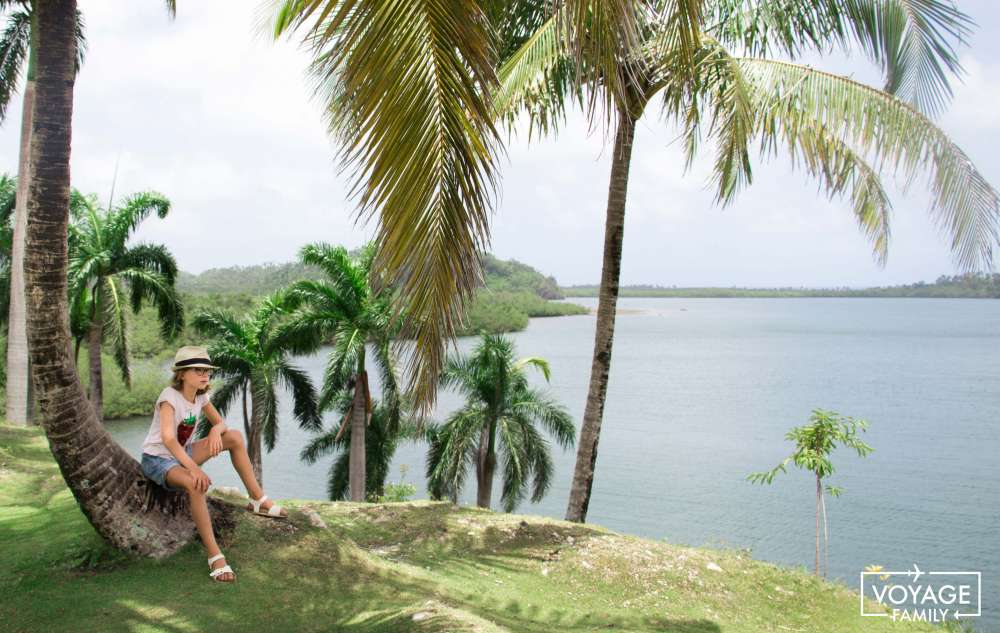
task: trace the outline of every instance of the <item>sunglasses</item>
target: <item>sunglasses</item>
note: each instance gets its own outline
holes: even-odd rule
[[[204,375],[208,375],[210,378],[214,372],[212,369],[199,367],[197,368],[193,368],[194,373],[199,376]]]

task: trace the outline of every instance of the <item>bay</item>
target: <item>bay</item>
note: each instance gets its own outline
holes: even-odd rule
[[[1000,626],[1000,471],[995,456],[1000,453],[1000,300],[800,298],[796,299],[716,299],[628,298],[620,299],[607,399],[588,520],[622,532],[694,546],[748,548],[757,559],[812,568],[815,542],[815,485],[809,474],[791,468],[766,487],[745,482],[746,474],[771,468],[789,454],[793,446],[783,436],[791,427],[807,423],[811,409],[820,407],[867,420],[871,426],[862,438],[876,449],[865,459],[843,449],[833,454],[836,472],[828,482],[845,488],[841,499],[828,499],[830,577],[856,588],[864,566],[878,563],[886,569],[965,570],[982,572],[983,617],[972,623],[978,627]],[[535,372],[532,383],[546,387],[568,408],[579,428],[588,386],[595,322],[594,315],[533,319],[525,331],[512,334],[519,356],[541,356],[551,363],[551,384]],[[265,489],[275,498],[325,499],[327,472],[333,457],[306,466],[297,456],[311,435],[296,427],[286,398],[282,403],[277,447],[263,458]],[[563,518],[576,452],[552,446],[556,475],[544,501],[520,504],[516,512]],[[417,484],[419,497],[427,497],[423,482],[425,446],[410,444],[397,451],[390,478]],[[138,457],[151,416],[107,424],[116,439]],[[205,465],[214,485],[240,485],[225,456]],[[456,394],[441,390],[434,418],[440,420],[462,404]],[[327,350],[295,361],[319,381]],[[462,338],[457,348],[468,353],[478,339]],[[473,487],[463,493],[462,503],[474,504]],[[240,418],[232,411],[227,423],[240,429]],[[577,303],[596,308],[596,299],[573,299]]]

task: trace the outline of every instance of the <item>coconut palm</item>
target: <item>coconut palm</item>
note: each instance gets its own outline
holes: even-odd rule
[[[35,107],[31,133],[32,144],[25,253],[25,283],[32,291],[26,294],[28,351],[41,414],[39,420],[60,470],[84,515],[103,538],[117,548],[153,557],[168,556],[190,542],[195,535],[185,494],[171,494],[149,485],[136,460],[109,435],[88,403],[73,362],[68,324],[67,241],[71,192],[69,166],[76,56],[76,0],[40,1],[36,6],[37,39]],[[214,526],[223,531],[230,529],[242,507],[209,498],[209,508]]]
[[[589,503],[611,359],[620,270],[627,184],[636,123],[655,99],[662,99],[661,118],[682,128],[690,164],[706,139],[713,141],[716,154],[713,177],[719,202],[728,203],[752,180],[751,155],[756,146],[766,159],[785,149],[798,167],[819,180],[829,196],[846,196],[860,228],[871,241],[877,261],[884,264],[888,251],[891,203],[881,181],[886,171],[900,174],[909,182],[919,173],[929,175],[933,219],[947,232],[957,264],[965,268],[988,267],[997,241],[1000,212],[997,195],[964,154],[927,116],[940,110],[949,93],[947,73],[959,68],[951,42],[967,34],[970,20],[946,0],[670,0],[637,3],[635,39],[617,56],[573,46],[560,23],[574,23],[568,4],[544,21],[501,67],[497,112],[512,124],[525,111],[532,117],[532,132],[556,131],[570,102],[606,104],[616,131],[606,216],[604,252],[590,382],[566,519],[584,522]],[[771,60],[777,54],[793,60],[808,51],[824,51],[834,45],[859,46],[887,72],[886,92],[793,62]]]
[[[385,486],[392,460],[399,445],[403,440],[416,439],[421,436],[413,422],[396,423],[390,410],[380,402],[374,400],[370,420],[365,429],[366,499],[375,500],[385,494]],[[351,437],[351,427],[345,424],[335,424],[330,429],[315,436],[301,451],[300,458],[311,465],[326,454],[335,453],[336,457],[329,469],[327,487],[329,499],[334,501],[349,500],[349,476]],[[350,414],[354,399],[352,384],[334,397],[333,410],[338,412],[337,421],[342,420]]]
[[[277,325],[283,311],[273,297],[266,297],[252,313],[239,318],[224,310],[201,312],[191,322],[200,332],[214,339],[209,347],[213,363],[220,368],[217,373],[222,380],[222,386],[211,394],[211,401],[220,414],[225,414],[238,398],[242,398],[242,413],[248,452],[257,482],[262,482],[262,443],[269,453],[274,448],[278,434],[278,388],[288,388],[292,399],[293,415],[302,428],[318,430],[322,425],[316,392],[311,380],[305,372],[289,363],[290,348],[287,335],[279,338]],[[248,414],[248,397],[251,402]]]
[[[6,419],[12,423],[25,424],[30,420],[30,392],[25,325],[23,254],[25,234],[28,185],[27,171],[30,147],[30,135],[34,97],[34,69],[35,45],[32,3],[27,0],[0,0],[0,10],[11,9],[6,15],[6,25],[0,37],[0,126],[4,122],[11,100],[17,92],[22,72],[26,75],[23,97],[17,193],[17,205],[11,240],[10,283],[15,290],[4,310],[4,319],[9,323],[7,357],[8,381],[6,385]],[[82,17],[77,11],[76,38],[76,70],[82,65],[86,47]]]
[[[490,508],[498,452],[501,458],[503,483],[501,501],[506,512],[511,512],[526,495],[530,483],[532,489],[531,502],[539,502],[548,490],[553,472],[548,441],[539,433],[538,426],[549,432],[563,448],[572,447],[575,437],[575,428],[566,409],[541,390],[529,386],[524,368],[529,365],[541,371],[547,382],[550,375],[549,365],[543,358],[531,357],[514,360],[514,344],[504,335],[484,335],[470,356],[449,357],[440,379],[440,386],[455,388],[465,396],[465,404],[449,416],[443,424],[429,428],[430,445],[427,461],[427,474],[434,497],[451,496],[455,501],[463,485],[468,464],[475,464],[477,479],[477,506]]]
[[[427,414],[433,404],[437,379],[444,360],[444,342],[452,338],[464,310],[483,277],[481,254],[487,250],[489,217],[498,177],[496,157],[501,146],[489,104],[490,87],[496,85],[492,17],[505,14],[496,3],[467,0],[392,1],[380,4],[349,0],[282,0],[275,3],[272,26],[275,37],[298,32],[314,55],[311,67],[318,95],[324,100],[330,133],[340,141],[342,163],[352,169],[359,216],[378,216],[376,275],[397,287],[397,304],[407,308],[402,338],[415,340],[405,351],[408,385],[420,414]]]
[[[375,248],[370,244],[364,247],[354,260],[345,248],[319,243],[306,245],[300,252],[300,262],[320,268],[328,279],[322,280],[301,280],[289,286],[283,294],[283,305],[293,312],[279,335],[295,353],[311,353],[327,342],[333,343],[325,369],[319,407],[324,411],[334,407],[336,398],[345,388],[353,391],[352,405],[344,413],[340,426],[350,424],[350,500],[364,502],[366,483],[366,427],[374,413],[368,381],[367,366],[368,344],[380,375],[383,405],[386,409],[386,435],[395,437],[401,421],[402,406],[397,383],[396,357],[391,347],[399,332],[399,321],[394,319],[393,295],[390,287],[383,285],[381,290],[374,290],[380,285],[372,270]]]
[[[136,314],[147,301],[157,308],[161,334],[168,340],[175,338],[184,327],[184,309],[175,287],[177,264],[165,245],[142,243],[129,246],[128,241],[138,225],[152,214],[162,219],[169,213],[170,201],[156,192],[144,192],[129,196],[119,205],[106,210],[99,208],[96,197],[87,197],[83,216],[69,226],[69,262],[70,322],[78,346],[85,336],[88,345],[90,380],[90,399],[98,418],[102,419],[103,385],[101,354],[103,343],[108,343],[126,386],[131,387],[131,372],[127,334],[127,315],[129,305]]]

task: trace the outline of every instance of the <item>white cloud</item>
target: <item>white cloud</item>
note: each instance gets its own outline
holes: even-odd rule
[[[173,200],[173,211],[167,221],[148,220],[137,237],[169,245],[184,270],[292,259],[303,243],[319,239],[354,246],[371,236],[374,227],[354,227],[352,203],[346,198],[350,175],[337,175],[333,149],[303,73],[309,56],[287,42],[273,43],[255,33],[258,4],[241,0],[180,3],[177,20],[170,23],[160,1],[82,0],[91,48],[76,89],[73,159],[74,186],[106,199],[118,163],[117,193],[157,188]],[[655,103],[637,128],[624,241],[623,282],[689,285],[878,285],[932,278],[952,270],[947,248],[926,214],[926,198],[918,192],[894,198],[896,209],[889,266],[879,270],[845,203],[823,199],[815,185],[781,159],[755,168],[755,184],[728,209],[719,209],[708,186],[712,156],[705,152],[687,174],[677,134],[657,120]],[[523,260],[566,283],[595,283],[599,278],[611,150],[599,130],[588,136],[582,115],[574,113],[558,138],[529,144],[523,137],[510,142],[501,199],[494,217],[492,247],[498,256]],[[992,6],[978,0],[965,8],[983,25],[962,61],[969,72],[941,124],[971,156],[991,182],[1000,184],[1000,164],[993,155],[1000,118],[1000,68],[991,62],[1000,16]],[[0,133],[0,171],[16,171],[19,108],[14,108]],[[817,60],[817,64],[870,81],[877,77],[862,58]]]

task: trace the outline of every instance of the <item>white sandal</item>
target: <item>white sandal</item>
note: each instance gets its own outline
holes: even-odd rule
[[[208,559],[208,563],[211,570],[209,575],[215,582],[224,582],[226,583],[235,581],[235,574],[230,566],[227,564],[216,569],[211,569],[213,563],[219,559],[223,559],[226,557],[221,553]],[[233,575],[233,579],[228,581],[222,581],[217,578],[225,573],[230,573]]]
[[[253,507],[251,512],[257,515],[271,518],[288,519],[287,515],[282,515],[281,512],[283,508],[275,503],[274,502],[267,511],[261,511],[260,507],[263,502],[268,499],[267,495],[263,495],[260,499],[254,500],[251,497],[250,502]]]

